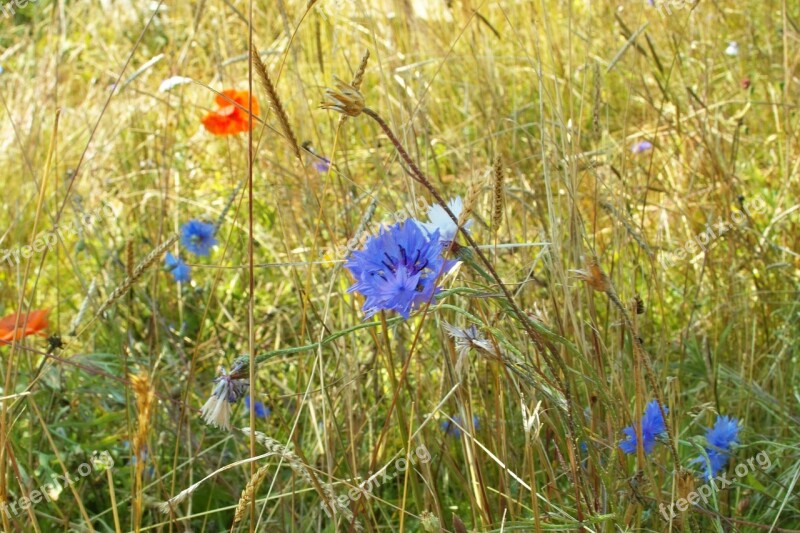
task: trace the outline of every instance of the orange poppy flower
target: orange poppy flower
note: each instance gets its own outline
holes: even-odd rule
[[[216,96],[215,100],[220,109],[206,115],[202,120],[204,127],[211,133],[215,135],[229,135],[247,132],[249,128],[248,100],[252,100],[253,125],[257,124],[255,118],[259,113],[258,101],[246,91],[240,91],[229,89]],[[239,106],[232,104],[231,101],[236,102]]]
[[[31,311],[27,316],[27,321],[24,315],[19,315],[19,327],[16,328],[18,314],[14,313],[0,319],[0,343],[7,343],[13,340],[19,340],[29,335],[35,334],[44,335],[43,331],[49,327],[47,317],[49,309]]]

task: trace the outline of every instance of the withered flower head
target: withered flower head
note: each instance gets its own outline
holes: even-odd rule
[[[348,116],[354,117],[360,115],[365,106],[364,98],[358,89],[334,76],[336,89],[327,88],[320,108],[334,110]]]
[[[595,261],[590,261],[588,264],[586,269],[578,270],[569,270],[569,272],[577,274],[577,276],[588,284],[593,290],[601,292],[606,292],[610,287],[610,283],[607,275],[603,272]]]
[[[228,431],[231,431],[230,417],[233,405],[248,392],[249,383],[246,379],[241,366],[235,364],[230,373],[226,373],[224,368],[221,369],[221,375],[213,380],[215,384],[212,394],[201,409],[201,415],[206,423]]]

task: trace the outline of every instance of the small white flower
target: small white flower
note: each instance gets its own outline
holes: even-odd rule
[[[445,330],[454,340],[459,357],[463,356],[471,348],[475,348],[495,355],[495,349],[493,344],[489,341],[480,333],[475,325],[471,325],[465,329],[459,328],[443,321],[442,325]]]
[[[738,42],[734,41],[730,41],[725,51],[725,54],[732,57],[737,56],[738,56],[739,52]]]
[[[183,84],[190,83],[193,81],[191,78],[180,76],[173,76],[162,81],[159,87],[159,92],[164,93],[169,91],[178,86]]]
[[[207,424],[229,431],[231,430],[230,420],[231,410],[231,405],[225,397],[220,397],[215,394],[213,394],[202,407],[201,412],[203,419]]]
[[[530,413],[528,408],[525,403],[524,396],[520,393],[521,406],[523,422],[523,428],[526,433],[530,433],[532,429],[535,429],[533,439],[537,439],[542,426],[539,414],[540,413],[541,401],[539,401]]]
[[[442,324],[444,329],[454,340],[457,355],[457,359],[455,367],[455,373],[460,379],[466,368],[466,364],[469,360],[467,355],[471,347],[497,357],[497,353],[493,344],[489,341],[480,333],[475,325],[471,325],[465,329],[459,328],[444,322]]]
[[[435,204],[429,207],[428,216],[430,222],[417,222],[420,227],[426,231],[429,235],[438,230],[440,241],[444,243],[452,242],[455,238],[458,230],[456,223],[452,220],[442,206]],[[459,218],[463,209],[463,203],[460,196],[451,199],[448,203],[448,207],[457,218]],[[468,220],[462,225],[467,232],[474,221]]]

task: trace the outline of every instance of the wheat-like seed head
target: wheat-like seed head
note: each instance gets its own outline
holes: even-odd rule
[[[461,228],[470,217],[476,205],[485,181],[485,176],[476,176],[470,181],[463,205],[463,209],[459,217],[458,224]]]
[[[363,80],[370,54],[369,50],[366,50],[362,57],[353,79],[350,85],[357,90],[360,90]]]
[[[152,408],[155,396],[150,378],[147,373],[131,376],[132,388],[134,393],[137,413],[137,429],[133,441],[133,454],[136,459],[135,472],[135,491],[133,499],[133,512],[137,523],[141,516],[142,510],[142,500],[143,492],[141,482],[144,469],[144,460],[147,447],[147,438],[149,431]]]
[[[166,240],[149,254],[137,265],[133,269],[132,274],[125,279],[121,285],[114,289],[107,299],[103,303],[95,314],[95,318],[99,317],[103,312],[128,291],[139,278],[143,275],[145,271],[163,255],[170,246],[178,240],[179,234],[174,234]]]
[[[260,467],[248,482],[245,488],[242,492],[237,507],[235,511],[234,520],[235,523],[241,521],[249,503],[253,500],[256,490],[265,477],[269,470],[269,464]]]
[[[497,156],[494,163],[493,182],[493,202],[492,225],[492,230],[497,233],[503,220],[503,215],[505,203],[504,190],[504,181],[505,177],[501,157]]]
[[[289,122],[287,114],[282,104],[281,100],[256,47],[252,45],[253,54],[252,63],[257,75],[265,90],[272,107],[276,113],[283,132],[293,149],[298,160],[302,158],[299,144],[292,128]]]

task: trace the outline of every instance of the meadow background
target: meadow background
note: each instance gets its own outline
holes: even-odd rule
[[[800,4],[786,0],[681,2],[514,0],[241,1],[39,0],[0,17],[0,180],[0,249],[7,250],[0,271],[0,316],[49,308],[47,331],[0,346],[0,495],[2,531],[787,531],[800,529],[800,212]],[[442,295],[406,320],[389,311],[366,320],[343,259],[382,226],[412,217],[423,220],[435,198],[419,183],[379,125],[364,114],[347,118],[318,106],[335,76],[349,83],[368,50],[361,91],[444,198],[463,197],[471,209],[471,233],[527,318],[515,314],[499,286],[467,262],[441,280]],[[741,429],[725,470],[732,484],[671,518],[659,511],[703,486],[702,469],[694,463],[718,414],[736,417]],[[250,353],[265,356],[252,372],[252,414],[240,400],[232,407],[230,431],[205,424],[200,414],[221,368]],[[200,124],[224,89],[251,90],[261,107],[251,134],[215,136]],[[670,430],[648,455],[622,453],[623,432],[656,396],[665,403]],[[170,237],[191,219],[219,221],[218,244],[207,258],[190,256]],[[443,325],[476,326],[493,350],[471,349],[463,360]],[[251,35],[282,104],[284,121],[248,61]],[[163,263],[166,250],[188,261],[192,281],[177,284]],[[163,513],[159,505],[211,474],[192,494]],[[735,470],[761,452],[770,467],[752,466]],[[254,442],[242,428],[253,426],[266,437]],[[728,229],[710,239],[707,230],[722,221]],[[170,88],[161,84],[175,75],[190,78]],[[75,482],[52,484],[67,473]]]

